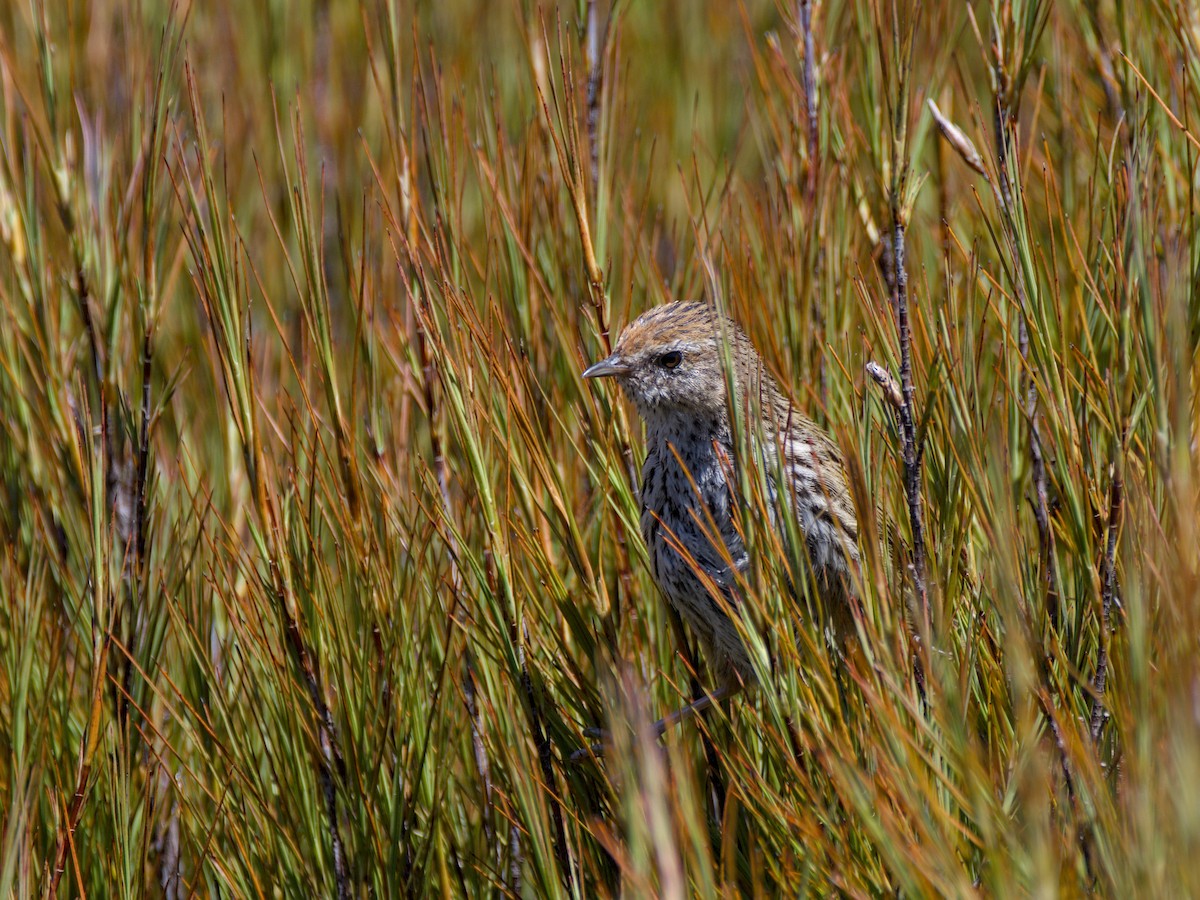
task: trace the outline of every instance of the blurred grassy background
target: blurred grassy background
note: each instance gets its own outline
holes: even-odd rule
[[[996,0],[914,6],[906,0],[610,3],[144,2],[29,2],[0,7],[0,833],[0,894],[145,896],[1059,895],[1180,896],[1200,892],[1200,562],[1197,391],[1200,387],[1199,17],[1183,0]],[[771,664],[762,688],[653,745],[645,726],[707,681],[655,593],[636,528],[641,430],[614,390],[578,379],[631,317],[655,302],[704,296],[728,307],[805,410],[835,433],[847,456],[863,525],[865,619],[857,652],[840,661],[786,588],[789,578],[753,490],[744,525],[756,557],[744,587],[747,638]],[[590,726],[612,727],[615,745],[605,762],[566,763]],[[912,449],[889,387],[911,367]],[[922,525],[918,534],[904,492],[919,467]],[[923,537],[928,559],[907,567],[898,548]]]

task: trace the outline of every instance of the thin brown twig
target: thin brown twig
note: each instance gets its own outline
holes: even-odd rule
[[[912,635],[917,648],[913,656],[913,676],[923,706],[927,701],[926,672],[932,629],[929,601],[927,551],[922,504],[922,447],[917,433],[912,353],[912,330],[906,254],[906,232],[911,200],[908,196],[910,171],[909,94],[917,10],[902,26],[897,6],[891,6],[892,54],[891,64],[896,66],[895,83],[890,87],[887,99],[890,139],[887,159],[881,173],[885,185],[889,220],[886,231],[878,234],[879,264],[888,290],[891,309],[895,320],[900,353],[899,379],[901,402],[897,411],[901,443],[902,478],[910,524],[912,547],[908,567],[917,607],[912,612]],[[883,65],[888,65],[881,32],[878,50]]]
[[[1119,459],[1113,463],[1113,473],[1109,494],[1109,516],[1105,552],[1101,567],[1101,623],[1096,667],[1091,686],[1090,734],[1094,745],[1099,743],[1108,714],[1104,702],[1107,681],[1111,624],[1111,611],[1117,596],[1117,584],[1115,558],[1117,542],[1123,514],[1123,484]]]
[[[146,523],[146,484],[148,472],[149,436],[151,414],[150,401],[153,349],[153,325],[147,324],[143,342],[142,357],[142,388],[136,476],[136,502],[134,522],[135,536],[134,544],[137,565],[135,584],[140,584],[142,571],[145,563],[147,546]]]
[[[924,646],[931,638],[931,627],[927,580],[927,555],[921,501],[922,453],[918,445],[914,407],[915,390],[912,373],[911,332],[905,249],[905,227],[900,215],[894,215],[892,231],[892,292],[901,349],[900,374],[902,401],[899,412],[901,431],[905,490],[912,534],[912,552],[911,571],[918,604],[917,634]],[[918,653],[915,674],[922,698],[926,696],[924,668]]]
[[[815,201],[818,178],[819,156],[819,136],[816,110],[817,102],[814,57],[814,40],[812,28],[812,0],[798,0],[798,17],[804,57],[802,75],[806,116],[808,155],[808,168],[806,190],[810,205]]]
[[[337,804],[337,780],[345,781],[345,767],[338,742],[336,724],[324,695],[319,671],[300,629],[299,623],[289,607],[294,605],[280,595],[278,604],[284,616],[285,632],[288,644],[301,675],[318,719],[318,778],[321,788],[329,827],[338,900],[347,900],[350,896],[351,875],[340,830]],[[283,578],[277,574],[277,583],[282,587]],[[278,574],[278,568],[272,563],[271,570]]]
[[[608,321],[605,311],[606,302],[605,279],[596,255],[592,238],[586,186],[583,182],[583,177],[576,119],[577,111],[572,87],[573,71],[565,51],[560,54],[560,73],[564,88],[564,108],[560,108],[551,82],[552,95],[549,101],[539,87],[539,98],[546,124],[571,201],[580,239],[581,251],[588,287],[588,298],[593,309],[605,354],[611,353],[612,347]],[[550,100],[554,102],[564,134],[560,135],[550,111]],[[544,18],[541,22],[543,48],[549,45]]]
[[[797,15],[803,51],[802,85],[804,98],[808,160],[805,194],[809,221],[818,221],[820,213],[817,208],[820,160],[819,139],[819,124],[817,116],[817,93],[815,63],[815,44],[812,26],[812,0],[798,0]],[[818,381],[822,408],[827,404],[828,376],[826,365],[826,354],[822,351],[825,340],[825,314],[821,302],[813,302],[812,307],[812,324],[817,349]],[[818,251],[813,276],[813,285],[819,284],[824,251]]]
[[[597,0],[588,0],[585,42],[588,70],[586,103],[591,183],[594,196],[599,189],[600,179],[600,122],[605,70],[604,66],[611,15],[606,16],[603,27],[600,26]]]
[[[1049,671],[1043,671],[1043,685],[1038,692],[1038,699],[1049,726],[1059,756],[1064,785],[1072,813],[1077,822],[1077,837],[1083,857],[1085,867],[1090,879],[1095,880],[1094,853],[1090,823],[1080,820],[1081,816],[1075,779],[1071,765],[1067,746],[1045,685],[1049,683]],[[1042,665],[1046,667],[1044,659]]]

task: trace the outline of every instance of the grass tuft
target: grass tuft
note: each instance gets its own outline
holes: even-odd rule
[[[800,0],[795,3],[288,3],[37,3],[0,9],[0,895],[669,896],[1079,894],[1166,896],[1198,894],[1200,759],[1200,281],[1197,180],[1200,19],[1187,2]],[[717,302],[743,324],[780,380],[842,446],[862,528],[862,618],[857,646],[843,657],[814,624],[820,612],[791,598],[798,534],[772,534],[763,472],[738,469],[748,502],[739,514],[754,561],[742,581],[744,630],[764,685],[653,742],[649,723],[711,683],[701,658],[654,588],[637,524],[641,426],[614,389],[580,380],[634,315],[669,298]],[[613,732],[606,761],[568,762],[595,726]]]

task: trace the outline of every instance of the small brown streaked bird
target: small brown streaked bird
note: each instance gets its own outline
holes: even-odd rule
[[[751,341],[735,323],[706,304],[677,302],[651,309],[624,329],[612,354],[584,371],[584,378],[615,377],[645,423],[647,454],[642,470],[640,525],[654,580],[671,605],[695,633],[715,675],[716,689],[656,724],[656,734],[756,681],[749,653],[728,613],[739,609],[735,572],[747,568],[750,556],[733,518],[739,499],[730,478],[734,473],[735,446],[723,359],[723,342],[728,343],[737,408],[761,411],[761,447],[773,511],[780,497],[777,472],[788,481],[784,489],[804,539],[816,586],[835,632],[845,637],[852,628],[853,575],[859,564],[855,509],[848,490],[841,455],[832,439],[794,407],[768,372]],[[601,744],[575,754],[603,753]]]

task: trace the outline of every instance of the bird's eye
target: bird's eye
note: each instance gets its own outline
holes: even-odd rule
[[[659,364],[663,367],[669,370],[675,369],[681,364],[683,357],[681,351],[675,350],[662,354],[658,359]]]

